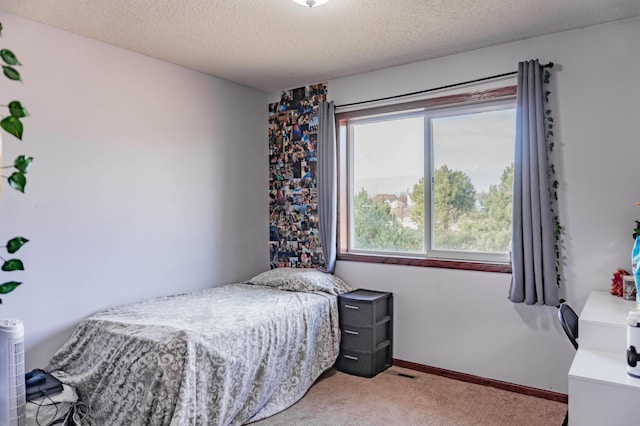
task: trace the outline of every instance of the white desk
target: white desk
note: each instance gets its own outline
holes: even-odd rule
[[[636,308],[636,303],[613,296],[605,291],[592,291],[579,317],[579,348],[572,363],[569,373],[569,424],[579,426],[601,425],[636,426],[640,424],[640,380],[629,377],[626,373],[626,318],[629,311]]]
[[[628,312],[637,308],[635,301],[624,300],[620,297],[613,296],[606,291],[592,291],[582,311],[579,315],[579,348],[584,349],[609,352],[626,353],[626,321]]]

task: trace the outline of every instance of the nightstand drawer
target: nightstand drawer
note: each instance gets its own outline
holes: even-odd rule
[[[370,378],[374,376],[392,365],[391,352],[391,342],[388,341],[375,352],[371,352],[365,353],[353,351],[341,351],[336,364],[336,368],[340,371],[349,374]]]
[[[362,325],[369,325],[372,323],[373,309],[373,305],[370,303],[364,303],[356,301],[341,301],[339,308],[339,316],[340,320],[343,324]]]
[[[376,292],[365,290],[358,290],[355,292],[343,294],[339,299],[339,315],[341,323],[357,326],[370,326],[391,315],[390,304],[388,301],[389,296],[385,296],[385,293]]]
[[[345,351],[348,350],[362,352],[368,351],[370,352],[374,351],[376,347],[386,340],[391,340],[391,321],[389,319],[371,327],[364,327],[352,326],[348,324],[343,324],[341,337],[342,341],[341,346]]]

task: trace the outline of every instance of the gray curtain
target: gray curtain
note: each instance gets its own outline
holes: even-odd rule
[[[513,198],[512,277],[509,298],[514,303],[558,305],[558,290],[556,270],[554,225],[552,216],[544,119],[544,93],[541,67],[536,59],[518,64],[518,76]]]
[[[335,268],[336,254],[337,200],[337,167],[335,121],[335,109],[333,101],[320,103],[318,110],[317,170],[318,200],[318,217],[319,239],[325,262],[324,272],[333,273]]]

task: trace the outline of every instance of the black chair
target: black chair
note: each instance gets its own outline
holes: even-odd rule
[[[558,316],[561,324],[565,332],[576,350],[578,349],[578,323],[579,317],[571,307],[564,303],[560,305],[558,312]],[[568,426],[568,411],[564,420],[562,426]]]
[[[560,305],[558,312],[558,316],[564,330],[573,345],[575,349],[578,349],[578,316],[572,308],[564,303]]]

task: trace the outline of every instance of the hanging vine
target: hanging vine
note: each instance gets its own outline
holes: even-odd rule
[[[30,156],[21,155],[16,158],[13,164],[5,166],[1,164],[2,154],[2,137],[0,133],[0,169],[12,171],[9,176],[0,175],[2,179],[6,179],[11,188],[23,193],[27,182],[26,175],[33,160]],[[21,119],[28,117],[29,113],[20,102],[15,100],[0,106],[8,110],[9,115],[5,117],[0,110],[0,128],[22,141],[23,131],[23,124]],[[22,65],[13,52],[7,49],[0,49],[0,65],[4,74],[9,80],[22,82],[21,76],[16,67]],[[0,256],[0,269],[4,272],[11,273],[24,270],[24,263],[18,258],[7,258]],[[20,236],[8,240],[5,245],[0,247],[11,256],[23,247],[29,240]],[[0,295],[8,294],[23,283],[11,280],[0,284]],[[2,35],[2,23],[0,23],[0,35]]]
[[[554,224],[554,240],[556,278],[558,287],[560,287],[562,282],[561,265],[561,240],[563,229],[559,219],[558,208],[558,189],[559,185],[555,165],[553,161],[553,155],[555,144],[555,140],[554,127],[555,123],[552,110],[549,106],[549,95],[552,93],[548,89],[550,82],[551,72],[546,68],[543,75],[544,84],[548,86],[545,92],[545,104],[547,104],[547,108],[545,108],[545,133],[546,141],[549,153],[548,157],[549,161],[549,169],[551,188],[550,188],[552,197],[551,202],[551,208]],[[561,298],[560,303],[565,302]],[[551,64],[550,69],[554,66]]]

